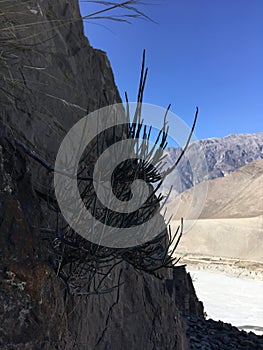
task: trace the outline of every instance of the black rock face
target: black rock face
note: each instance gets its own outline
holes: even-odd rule
[[[23,350],[57,349],[61,350],[112,349],[188,349],[184,320],[180,315],[177,296],[180,291],[175,292],[173,271],[164,271],[160,277],[137,271],[130,265],[123,263],[112,272],[111,279],[115,281],[121,269],[124,285],[110,293],[89,296],[69,296],[65,285],[50,266],[50,247],[38,230],[50,216],[49,211],[42,206],[36,190],[47,191],[51,181],[40,165],[26,155],[16,142],[22,142],[52,164],[61,141],[71,126],[90,111],[110,104],[119,103],[120,99],[109,62],[104,52],[92,48],[84,34],[77,0],[18,1],[12,0],[1,3],[0,34],[1,55],[0,62],[0,100],[1,106],[0,127],[0,247],[0,350],[14,349]],[[191,286],[188,292],[193,294],[192,303],[199,303]],[[187,276],[183,269],[180,273],[182,280]],[[170,281],[169,293],[166,285],[166,280]]]
[[[111,277],[114,281],[121,270],[124,283],[119,289],[107,294],[88,296],[71,296],[67,293],[64,282],[56,275],[49,262],[49,246],[40,234],[39,229],[43,220],[40,203],[32,185],[28,163],[23,154],[16,149],[11,135],[7,133],[0,141],[0,251],[0,350],[14,349],[19,350],[47,350],[54,349],[63,350],[110,349],[164,349],[187,350],[186,326],[179,310],[180,304],[194,315],[202,317],[202,304],[197,300],[190,278],[183,267],[172,271],[165,271],[159,276],[137,271],[129,264],[123,263],[111,273]]]
[[[0,123],[11,129],[14,137],[30,146],[48,160],[53,162],[57,153],[59,145],[69,129],[82,117],[93,110],[106,105],[121,102],[109,62],[105,53],[99,50],[92,48],[83,33],[83,26],[77,1],[25,1],[13,0],[4,2],[1,9],[4,14],[0,19],[1,32],[0,37],[0,43],[3,48],[0,63],[0,96],[1,110]],[[36,163],[34,164],[33,173],[34,180],[40,182],[41,173]]]

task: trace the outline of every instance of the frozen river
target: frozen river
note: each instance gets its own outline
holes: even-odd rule
[[[258,334],[263,334],[263,282],[252,280],[233,277],[218,273],[199,270],[187,269],[191,274],[198,298],[204,303],[204,308],[208,318],[224,321],[247,331],[252,331]]]

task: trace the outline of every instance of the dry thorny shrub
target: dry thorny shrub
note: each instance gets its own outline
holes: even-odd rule
[[[76,233],[68,224],[64,222],[52,188],[43,198],[49,210],[55,213],[54,227],[41,227],[42,237],[50,243],[49,260],[57,274],[65,281],[69,293],[84,295],[107,293],[121,285],[121,269],[117,269],[119,274],[114,282],[111,277],[113,270],[123,262],[133,265],[135,269],[153,273],[164,267],[172,267],[175,259],[173,255],[182,234],[182,225],[173,235],[167,222],[167,228],[156,237],[144,244],[129,248],[109,248],[88,241]],[[156,193],[170,169],[166,172],[162,172],[163,153],[155,150],[155,146],[164,151],[167,144],[168,129],[165,118],[163,126],[156,138],[154,147],[149,146],[151,131],[144,126],[140,115],[140,111],[147,74],[145,67],[145,53],[143,58],[136,112],[131,117],[128,110],[126,117],[127,123],[122,126],[121,137],[134,140],[134,158],[121,163],[115,172],[112,185],[119,200],[127,201],[130,197],[130,185],[137,178],[143,179],[149,186],[152,194],[138,211],[121,215],[103,207],[97,198],[92,179],[91,159],[98,158],[103,151],[99,144],[108,147],[109,134],[113,142],[117,140],[112,135],[120,134],[120,129],[114,129],[99,136],[89,148],[82,158],[78,172],[79,187],[81,191],[81,197],[87,207],[98,220],[110,226],[123,228],[137,226],[140,231],[140,224],[148,220],[154,215],[159,215],[166,199]],[[21,82],[13,78],[12,68],[19,60],[19,51],[28,53],[47,48],[49,42],[41,43],[41,24],[34,19],[35,11],[42,11],[37,1],[0,0],[0,72],[2,82],[0,86],[1,92],[5,97],[5,102],[12,104],[15,98],[12,94],[12,87],[19,89]],[[97,11],[82,18],[51,19],[46,8],[46,18],[57,28],[66,25],[71,21],[90,20],[104,18],[112,20],[129,22],[132,18],[149,18],[136,7],[140,3],[136,1],[128,1],[120,3],[101,1],[89,1],[103,5]],[[17,139],[17,145],[28,155],[47,169],[49,173],[54,173],[54,166],[34,151],[27,145]],[[42,45],[32,45],[32,40],[36,43],[36,38]],[[184,153],[188,143],[175,165],[176,166]],[[139,137],[143,140],[140,144],[136,141]],[[143,151],[144,161],[140,160]],[[89,231],[95,230],[91,225]],[[147,232],[140,233],[147,236]],[[126,94],[126,103],[128,99]]]

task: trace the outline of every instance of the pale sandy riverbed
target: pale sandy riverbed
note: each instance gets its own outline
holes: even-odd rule
[[[263,281],[263,263],[255,261],[245,261],[238,259],[212,257],[193,255],[188,255],[180,260],[180,264],[186,264],[189,269],[195,270],[208,271],[220,273],[234,277],[244,278],[256,280]]]
[[[207,314],[208,318],[212,318],[215,320],[221,320],[231,324],[247,331],[251,330],[258,334],[263,334],[263,282],[250,279],[239,278],[215,272],[190,268],[186,268],[192,277],[195,289],[199,299],[203,301],[205,310]]]

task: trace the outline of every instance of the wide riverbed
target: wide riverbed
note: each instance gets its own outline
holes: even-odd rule
[[[204,303],[205,312],[207,313],[207,317],[216,320],[220,320],[231,324],[247,331],[252,331],[259,335],[263,334],[263,282],[261,281],[251,280],[228,276],[220,273],[191,269],[187,269],[191,274],[198,298]]]

